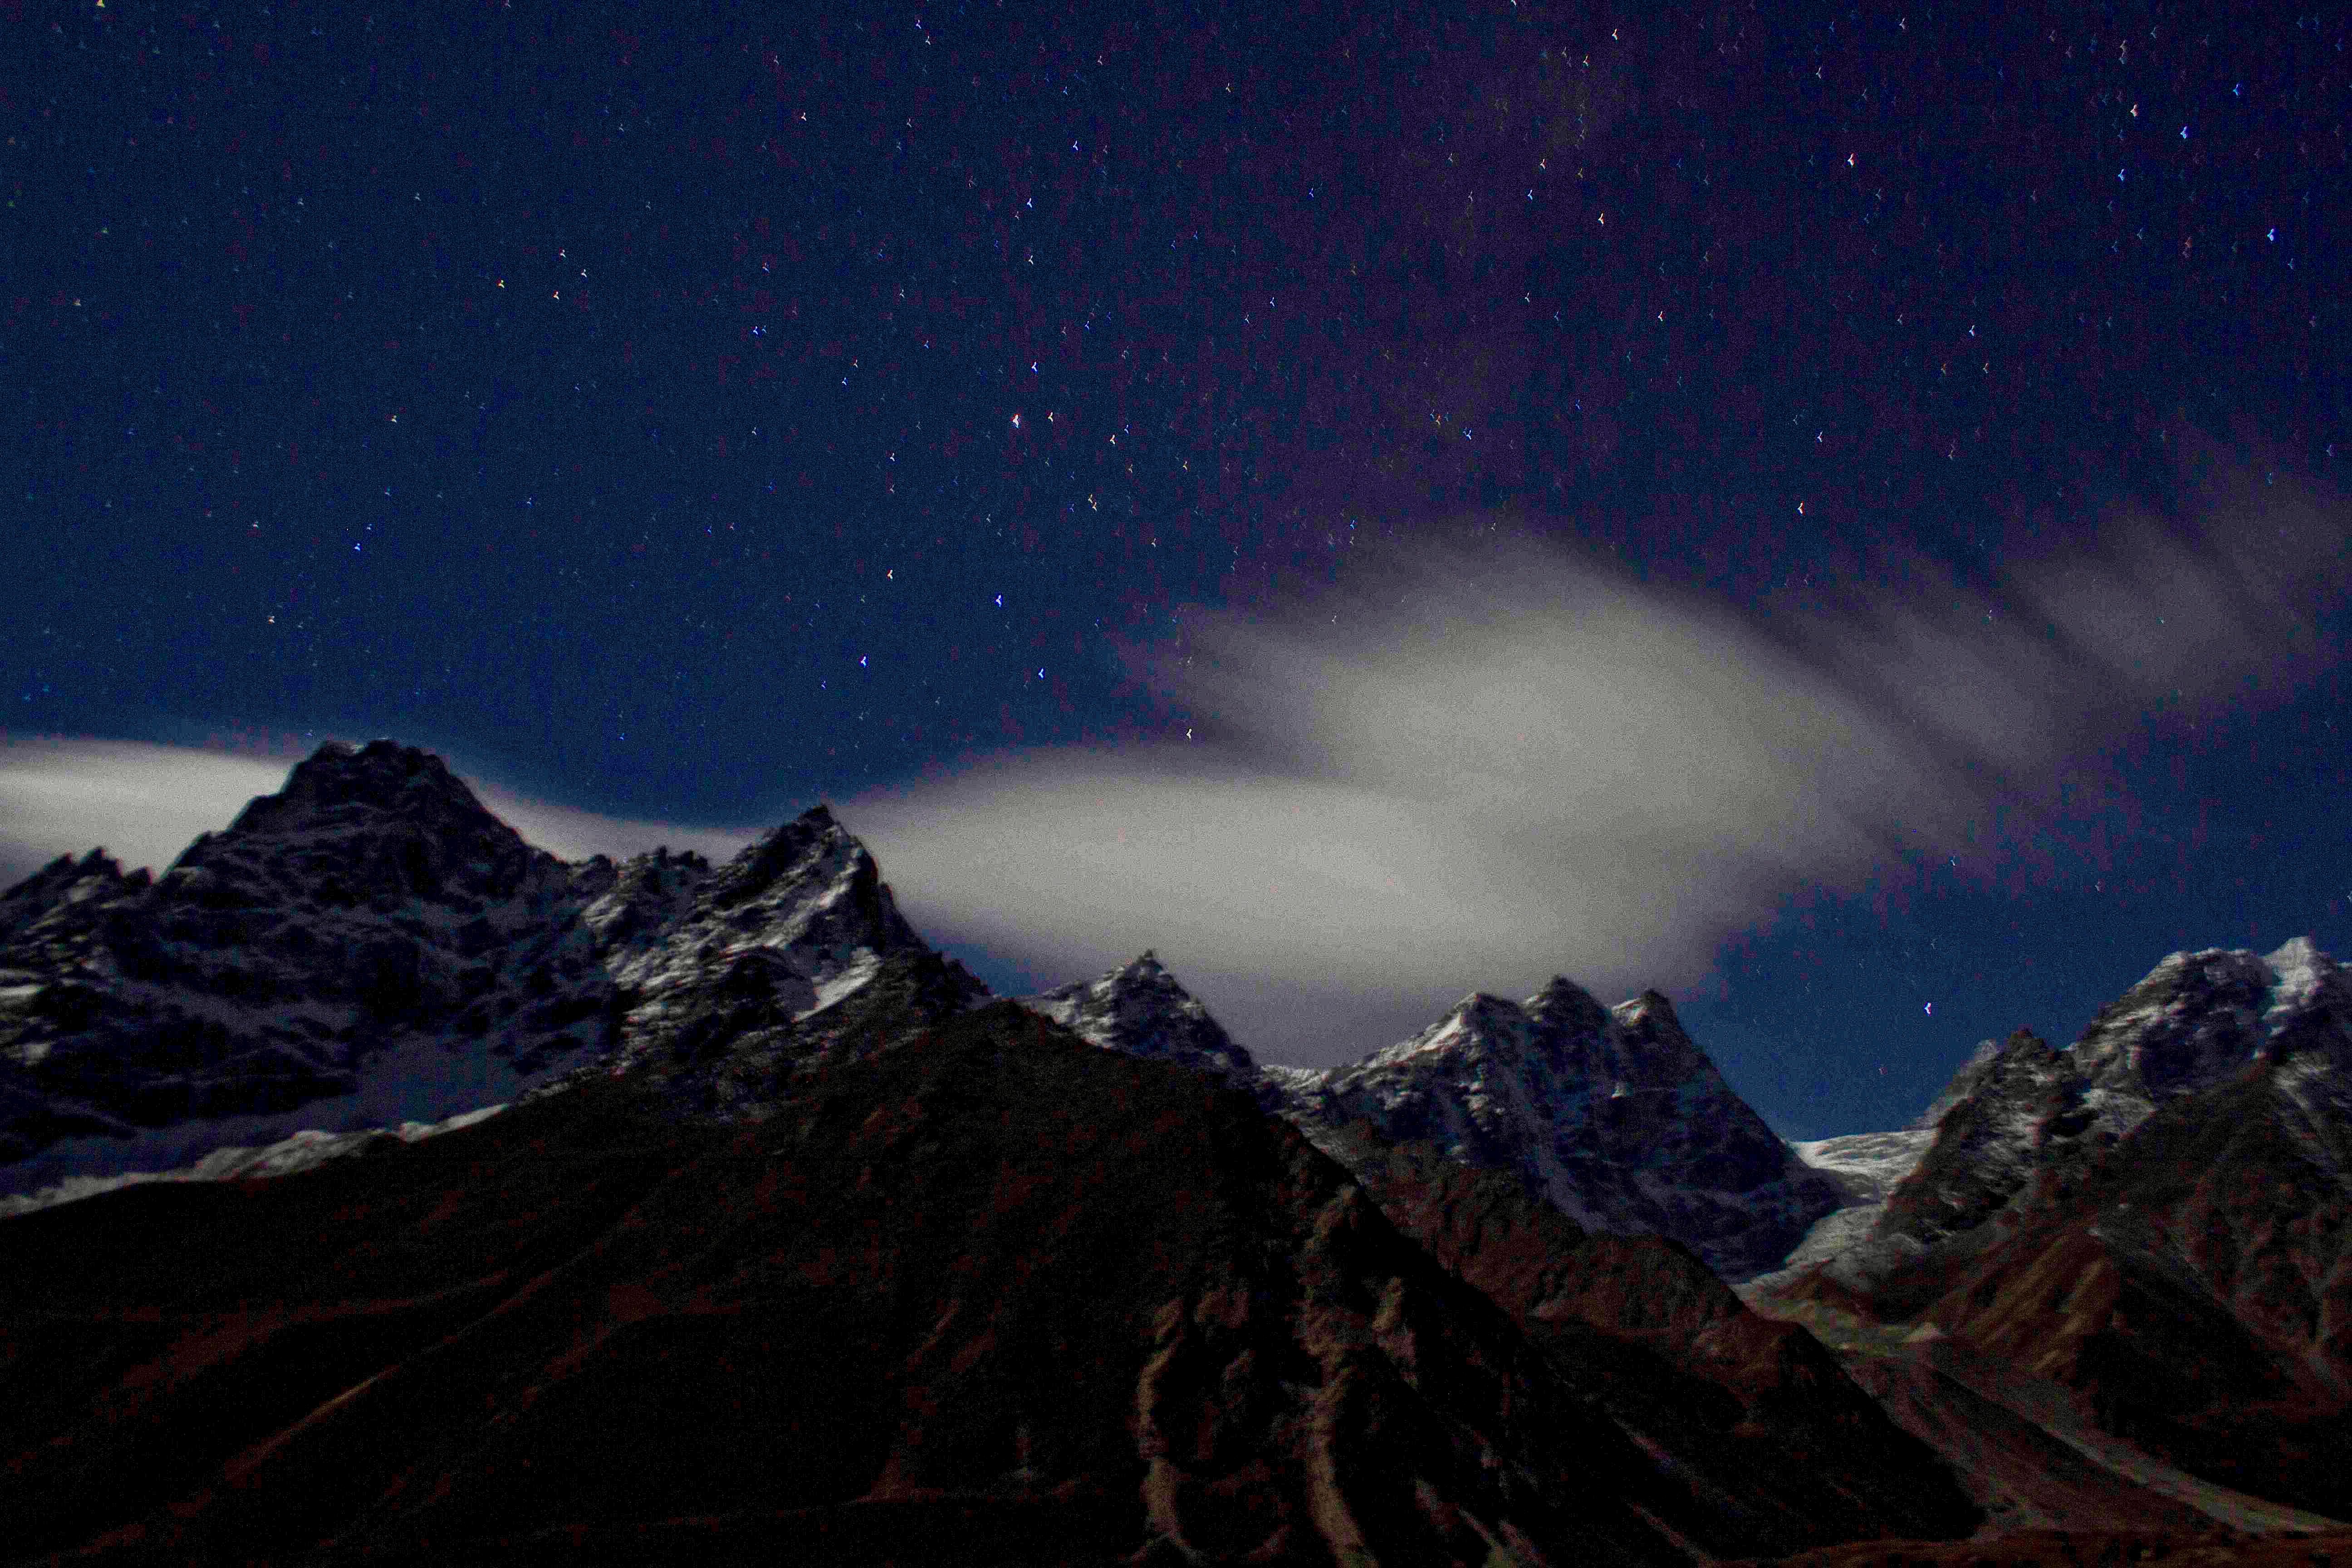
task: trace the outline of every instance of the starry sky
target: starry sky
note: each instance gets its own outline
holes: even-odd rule
[[[1321,1064],[1402,1037],[1471,987],[1524,994],[1558,970],[1612,999],[1654,984],[1776,1129],[1802,1138],[1905,1121],[1979,1039],[2024,1024],[2058,1041],[2174,948],[2352,942],[2345,671],[2348,16],[2344,7],[2115,5],[0,5],[0,873],[94,841],[158,862],[325,737],[388,734],[439,750],[550,847],[725,847],[821,798],[871,844],[917,924],[1005,991],[1059,984],[1151,945],[1261,1058]]]

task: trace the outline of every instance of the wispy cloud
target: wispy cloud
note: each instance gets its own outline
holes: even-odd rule
[[[127,868],[165,868],[200,832],[221,828],[252,796],[276,791],[291,765],[291,760],[209,749],[82,738],[12,736],[0,739],[0,885],[9,885],[54,857],[103,847]]]
[[[1846,890],[1927,857],[1957,856],[1986,876],[2015,865],[2071,798],[2114,801],[2114,754],[2160,721],[2287,693],[2327,659],[2315,609],[2344,577],[2343,526],[2289,491],[2251,489],[2215,499],[2201,536],[2117,519],[2101,549],[2025,563],[1989,594],[1922,574],[1903,591],[1770,613],[1660,588],[1560,550],[1520,542],[1411,553],[1272,616],[1203,616],[1180,654],[1144,673],[1192,725],[1189,742],[1006,754],[954,778],[854,800],[844,808],[924,928],[1050,974],[1083,974],[1152,945],[1246,1044],[1276,1060],[1331,1060],[1401,1037],[1469,986],[1519,994],[1562,972],[1609,995],[1695,983],[1711,968],[1721,942],[1807,885]]]
[[[600,815],[527,796],[470,776],[467,782],[488,808],[518,830],[527,841],[568,860],[579,860],[602,852],[616,859],[666,847],[674,852],[693,850],[715,861],[724,861],[757,837],[761,828],[718,828]]]
[[[1956,856],[1985,876],[2017,868],[2083,799],[2114,801],[2115,757],[2159,725],[2284,697],[2335,658],[2318,611],[2346,586],[2342,520],[2289,487],[2252,485],[2210,498],[2196,532],[2118,519],[2097,548],[2029,562],[1987,590],[1917,574],[1903,588],[1799,607],[1740,605],[1641,581],[1592,559],[1524,541],[1396,553],[1331,591],[1258,615],[1196,615],[1180,650],[1138,669],[1182,721],[1156,743],[1013,752],[952,775],[843,802],[842,817],[874,850],[909,915],[937,942],[1051,982],[1090,974],[1153,946],[1244,1043],[1272,1060],[1329,1061],[1403,1037],[1469,987],[1521,994],[1562,972],[1609,996],[1701,980],[1723,942],[1809,885],[1842,891],[1927,857]],[[292,758],[108,741],[0,740],[0,879],[94,844],[160,870],[200,831],[225,826],[250,796],[278,788]],[[611,817],[520,795],[473,776],[478,794],[530,840],[568,858],[668,846],[725,858],[753,833]]]

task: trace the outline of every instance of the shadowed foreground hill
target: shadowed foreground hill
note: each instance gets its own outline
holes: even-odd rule
[[[1994,1542],[1881,1542],[1855,1543],[1772,1560],[1771,1568],[2335,1568],[2352,1562],[2352,1536],[2230,1537],[2198,1539],[2136,1531],[2069,1532],[2035,1531],[2005,1536]],[[1727,1562],[1723,1568],[1765,1568],[1760,1561]]]
[[[1009,1005],[980,1011],[874,1058],[829,1069],[764,1123],[724,1129],[654,1117],[627,1081],[587,1083],[459,1132],[266,1184],[141,1186],[0,1224],[0,1534],[16,1557],[95,1547],[89,1561],[453,1561],[1174,1563],[1190,1558],[1408,1563],[1678,1563],[1671,1515],[1703,1508],[1561,1377],[1503,1311],[1401,1237],[1340,1169],[1243,1096],[1179,1069],[1097,1051]]]
[[[1318,1142],[1343,1161],[1397,1227],[1507,1311],[1569,1385],[1594,1401],[1644,1447],[1667,1454],[1704,1507],[1681,1510],[1676,1527],[1702,1550],[1728,1556],[1865,1538],[1967,1537],[1983,1518],[1936,1453],[1894,1423],[1809,1331],[1756,1315],[1684,1245],[1662,1237],[1587,1233],[1507,1172],[1467,1168],[1426,1143],[1392,1144],[1357,1126],[1317,1132]]]

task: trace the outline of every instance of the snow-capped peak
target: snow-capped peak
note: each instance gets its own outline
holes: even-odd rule
[[[2280,946],[2263,959],[2273,977],[2270,999],[2263,1015],[2264,1035],[2273,1039],[2297,1018],[2321,1003],[2325,992],[2340,973],[2340,967],[2307,936],[2297,936]]]
[[[1063,1025],[1095,1046],[1129,1055],[1174,1062],[1256,1094],[1269,1108],[1279,1098],[1246,1049],[1233,1040],[1202,1004],[1189,994],[1150,949],[1127,963],[1093,980],[1073,983],[1023,1000],[1023,1005]]]
[[[844,1005],[887,978],[893,1018],[955,1010],[986,989],[925,947],[898,912],[870,855],[821,806],[781,826],[722,867],[665,852],[570,866],[528,845],[430,752],[383,741],[323,746],[221,831],[200,836],[161,879],[125,875],[101,852],[56,862],[0,896],[0,1192],[153,1163],[185,1164],[221,1144],[267,1142],[299,1129],[439,1119],[529,1090],[593,1059],[663,1063],[663,1082],[705,1110],[745,1110],[796,1061],[836,1038]]]
[[[1839,1190],[1804,1166],[1735,1093],[1685,1033],[1666,997],[1652,991],[1609,1009],[1569,979],[1557,978],[1521,1004],[1475,992],[1422,1033],[1347,1066],[1310,1074],[1286,1069],[1278,1076],[1302,1117],[1339,1125],[1360,1123],[1391,1141],[1428,1140],[1468,1164],[1513,1170],[1570,1216],[1598,1229],[1661,1232],[1686,1242],[1728,1277],[1740,1279],[1778,1263],[1814,1219],[1838,1205]]]

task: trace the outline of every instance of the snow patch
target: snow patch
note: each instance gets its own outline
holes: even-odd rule
[[[2335,965],[2306,935],[2290,940],[2263,960],[2274,976],[2271,1000],[2264,1017],[2265,1032],[2273,1031],[2284,1018],[2305,1010],[2313,1004]]]
[[[257,1148],[233,1146],[215,1149],[193,1164],[169,1170],[131,1172],[110,1175],[76,1175],[30,1194],[0,1196],[0,1218],[34,1212],[133,1185],[162,1182],[175,1183],[269,1179],[309,1169],[393,1138],[405,1144],[477,1124],[508,1109],[503,1102],[478,1108],[436,1122],[405,1121],[397,1126],[337,1132],[306,1128],[273,1143]]]
[[[285,1111],[182,1121],[163,1128],[138,1128],[122,1137],[88,1136],[58,1141],[16,1164],[0,1168],[0,1191],[26,1194],[74,1181],[131,1174],[151,1179],[159,1173],[200,1163],[203,1158],[223,1149],[272,1146],[303,1131],[362,1132],[415,1123],[434,1127],[478,1108],[511,1102],[528,1089],[556,1079],[593,1052],[593,1047],[565,1054],[534,1073],[518,1073],[509,1060],[475,1048],[449,1047],[431,1039],[413,1038],[366,1061],[359,1087],[353,1093],[314,1100]]]
[[[1883,1204],[1903,1179],[1915,1170],[1936,1141],[1933,1129],[1912,1129],[1892,1131],[1855,1134],[1792,1143],[1790,1147],[1804,1164],[1830,1174],[1862,1202]]]
[[[848,964],[833,977],[817,982],[814,986],[814,1000],[812,1005],[795,1016],[796,1019],[806,1018],[845,999],[870,983],[881,966],[880,957],[870,949],[858,949]]]

